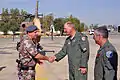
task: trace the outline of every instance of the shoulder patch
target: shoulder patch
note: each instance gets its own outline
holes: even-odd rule
[[[86,39],[86,37],[82,37],[82,40],[85,41]]]
[[[106,53],[106,57],[109,58],[111,58],[113,56],[113,52],[111,51],[107,51]]]

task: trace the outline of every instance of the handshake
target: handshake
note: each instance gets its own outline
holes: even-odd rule
[[[39,59],[37,63],[39,64],[43,64],[43,61],[45,60],[51,63],[53,63],[55,61],[56,57],[54,56],[49,56],[51,57],[45,56],[44,55],[44,59],[40,59]]]
[[[52,63],[55,61],[56,57],[54,56],[50,56],[49,58],[48,56],[48,60],[51,64]]]

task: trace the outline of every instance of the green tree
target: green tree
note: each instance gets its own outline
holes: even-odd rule
[[[22,8],[20,14],[23,15],[27,15],[28,13],[24,10]]]
[[[10,17],[8,10],[9,9],[6,9],[2,8],[2,13],[1,18],[2,16],[2,22],[0,22],[0,31],[4,32],[5,36],[6,35],[9,29],[9,23],[8,23],[10,18],[9,15]]]
[[[50,29],[51,24],[53,24],[54,17],[53,14],[49,14],[43,17],[43,24],[42,27],[46,30],[44,31],[49,31]]]
[[[23,22],[25,19],[25,17],[24,16],[28,14],[27,11],[26,11],[22,9],[21,8],[19,19],[19,23],[20,25],[22,21]]]
[[[20,13],[19,9],[15,8],[16,9],[10,9],[11,19],[9,20],[10,30],[11,31],[13,32],[13,40],[14,42],[14,37],[15,31],[18,31],[19,29],[19,27],[22,21],[24,21],[25,18],[22,16],[21,15],[21,14],[24,15],[26,14],[26,12],[22,10],[21,11]]]
[[[14,8],[10,9],[11,19],[18,20],[19,17],[18,17],[20,14],[19,9],[15,8],[17,9],[12,9]]]
[[[10,29],[9,30],[13,32],[13,42],[14,40],[15,30],[16,32],[19,28],[19,24],[14,20],[10,21],[9,22]]]
[[[56,18],[54,21],[54,26],[56,31],[60,30],[58,31],[60,31],[60,35],[64,34],[63,33],[63,31],[64,27],[63,29],[64,23],[65,23],[64,18]]]
[[[81,21],[77,18],[75,16],[74,18],[71,14],[70,17],[65,19],[65,22],[70,21],[75,24],[75,26],[76,30],[81,31],[80,22]]]
[[[19,29],[19,24],[14,20],[10,21],[9,22],[9,28],[10,26],[9,30],[13,32],[13,33]]]
[[[10,30],[14,33],[15,31],[19,29],[20,24],[25,20],[24,15],[26,15],[28,13],[22,9],[20,13],[19,9],[15,8],[16,9],[10,9],[11,19],[9,21],[10,26]]]
[[[13,33],[17,30],[19,29],[19,24],[20,26],[21,22],[23,22],[25,18],[21,15],[23,15],[27,14],[27,12],[23,10],[22,9],[20,13],[19,9],[15,8],[14,10],[13,8],[9,10],[11,11],[9,13],[8,9],[4,9],[3,7],[2,12],[2,22],[0,24],[0,31],[3,31],[6,35],[9,30],[13,32]]]
[[[4,32],[4,35],[6,35],[9,29],[9,24],[4,22],[0,22],[0,31]]]
[[[79,29],[81,33],[82,31],[83,33],[84,29],[85,24],[84,23],[80,23],[80,29]]]
[[[2,8],[2,16],[1,14],[2,18],[2,22],[3,20],[6,24],[8,22],[10,17],[8,16],[10,16],[8,10],[9,9],[6,9]]]

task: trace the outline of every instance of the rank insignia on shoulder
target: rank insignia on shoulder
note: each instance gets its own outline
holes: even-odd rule
[[[113,56],[113,52],[111,51],[107,51],[106,53],[106,57],[109,58],[111,58]]]
[[[85,41],[86,39],[86,37],[82,37],[82,40]]]

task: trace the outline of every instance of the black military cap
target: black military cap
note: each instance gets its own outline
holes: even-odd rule
[[[38,28],[34,25],[30,25],[32,26],[28,26],[26,29],[26,32],[32,32],[36,30],[38,30]]]

